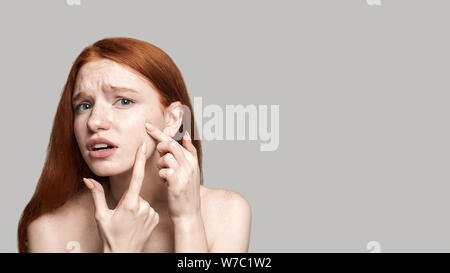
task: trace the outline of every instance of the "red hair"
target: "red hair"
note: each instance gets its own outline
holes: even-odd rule
[[[49,142],[44,166],[33,196],[25,208],[18,224],[18,248],[21,253],[27,252],[26,238],[28,225],[38,217],[59,207],[84,188],[82,177],[91,177],[100,182],[110,181],[108,177],[99,177],[92,172],[83,159],[75,137],[73,124],[74,118],[72,105],[71,101],[78,72],[85,63],[104,58],[109,59],[130,68],[148,79],[159,94],[161,104],[166,107],[175,101],[179,101],[190,109],[190,134],[197,151],[199,166],[202,174],[202,154],[200,140],[196,138],[197,130],[195,125],[194,114],[189,96],[181,73],[170,57],[159,48],[149,43],[140,40],[129,38],[115,37],[100,40],[85,48],[74,61],[69,74],[58,105]],[[202,178],[200,184],[204,184]]]

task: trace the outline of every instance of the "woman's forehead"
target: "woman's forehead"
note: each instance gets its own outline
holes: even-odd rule
[[[137,91],[145,91],[152,88],[146,80],[141,76],[134,72],[130,69],[113,61],[106,59],[101,59],[84,64],[81,68],[78,74],[75,86],[74,95],[80,91],[89,92],[89,91],[110,89],[112,87],[121,87],[133,89]]]

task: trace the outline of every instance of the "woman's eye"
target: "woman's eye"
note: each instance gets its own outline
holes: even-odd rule
[[[90,105],[86,103],[82,103],[78,105],[77,105],[75,109],[76,110],[82,110],[80,111],[85,110],[84,108],[83,110],[83,106],[89,106],[90,108]]]
[[[126,99],[121,99],[118,101],[122,101],[124,103],[121,105],[129,105],[134,102],[130,101],[132,100]]]
[[[86,103],[81,103],[75,107],[75,111],[83,111],[88,109],[91,108],[90,104]],[[132,100],[121,98],[123,99],[119,99],[118,102],[123,102],[121,103],[124,107],[125,106],[132,104],[133,102]]]

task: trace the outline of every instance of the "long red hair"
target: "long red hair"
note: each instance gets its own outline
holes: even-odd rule
[[[193,143],[197,150],[199,166],[202,174],[202,157],[201,144],[197,136],[197,127],[195,126],[194,113],[188,93],[181,73],[170,57],[159,48],[149,43],[140,40],[129,38],[115,37],[100,40],[85,48],[74,61],[59,101],[47,150],[45,163],[33,196],[25,208],[18,224],[18,248],[21,253],[27,252],[27,227],[36,218],[61,206],[69,199],[83,189],[84,185],[82,181],[82,177],[91,177],[100,182],[107,182],[109,178],[96,176],[89,168],[82,157],[75,138],[73,122],[74,118],[71,101],[78,72],[85,63],[103,58],[106,58],[128,67],[139,73],[151,82],[159,94],[161,104],[166,107],[175,101],[179,101],[190,109],[190,125],[189,132],[193,139]]]

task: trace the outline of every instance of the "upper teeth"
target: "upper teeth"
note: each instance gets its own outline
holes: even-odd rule
[[[109,146],[106,144],[102,143],[98,143],[94,145],[93,148],[106,148]]]

